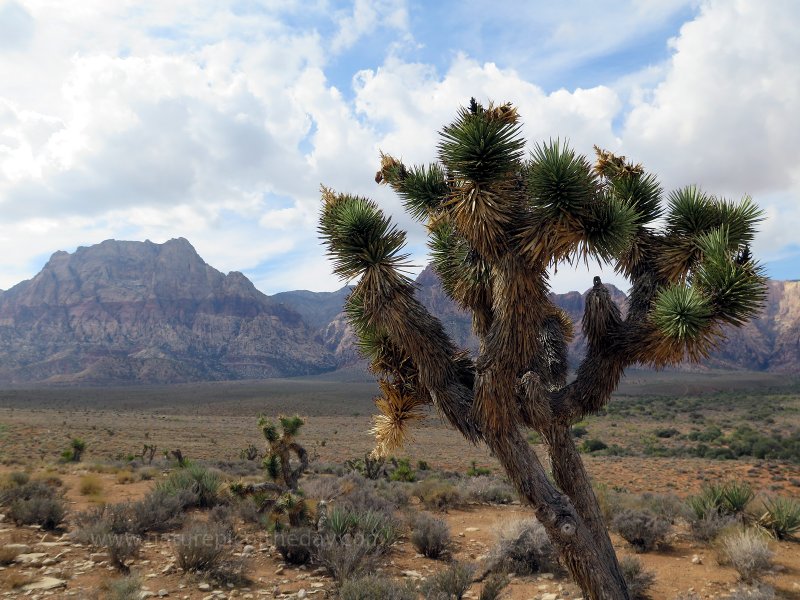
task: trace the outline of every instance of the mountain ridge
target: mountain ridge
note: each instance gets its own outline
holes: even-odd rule
[[[266,296],[242,272],[221,273],[205,262],[186,239],[178,238],[162,243],[108,240],[70,252],[56,251],[37,275],[0,293],[0,385],[82,385],[174,383],[312,375],[341,368],[364,367],[354,335],[341,311],[350,286],[331,292],[290,291]],[[741,330],[728,330],[729,343],[721,345],[704,367],[800,372],[800,281],[771,281],[764,313]],[[417,297],[441,321],[457,346],[475,351],[478,345],[471,331],[471,318],[446,295],[434,270],[428,265],[417,278]],[[575,365],[586,348],[579,325],[586,293],[550,294],[551,299],[576,322],[576,338],[570,346],[570,360]],[[607,287],[624,312],[627,302],[625,294],[611,284]]]

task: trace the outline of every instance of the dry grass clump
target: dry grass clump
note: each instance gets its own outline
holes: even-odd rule
[[[412,584],[408,582],[404,584],[392,581],[391,579],[371,575],[364,577],[346,581],[339,590],[339,599],[344,600],[416,600],[418,596]]]
[[[770,550],[768,542],[762,533],[752,528],[734,531],[722,537],[719,542],[720,564],[729,564],[736,570],[743,581],[749,584],[758,580],[772,567],[773,552]]]
[[[632,600],[645,600],[649,598],[649,591],[655,581],[655,576],[653,572],[645,570],[644,566],[638,558],[631,556],[625,556],[619,561],[623,576],[628,586],[629,592]]]
[[[473,576],[475,572],[475,566],[454,561],[445,569],[428,578],[420,587],[424,597],[428,600],[461,600],[469,589],[471,587]]]
[[[670,523],[665,519],[658,517],[649,511],[626,509],[617,514],[612,521],[612,528],[633,547],[636,552],[646,552],[652,550],[659,545],[663,545],[671,529]]]
[[[98,496],[103,492],[104,487],[102,479],[96,475],[89,474],[81,477],[78,487],[79,493],[84,496]]]
[[[414,517],[411,524],[412,530],[410,540],[417,551],[428,558],[435,559],[439,559],[444,557],[449,554],[452,542],[449,528],[447,524],[444,520],[432,517],[425,513],[420,513]]]
[[[489,569],[496,572],[513,573],[520,575],[529,575],[541,572],[558,572],[562,570],[558,562],[557,554],[543,526],[536,519],[524,519],[509,523],[500,532],[497,543],[491,552],[488,561]]]
[[[218,523],[195,522],[188,525],[176,538],[174,544],[174,550],[178,566],[185,572],[195,573],[208,578],[220,584],[241,584],[247,581],[246,573],[247,561],[243,558],[234,556],[231,544],[232,538],[227,527]]]

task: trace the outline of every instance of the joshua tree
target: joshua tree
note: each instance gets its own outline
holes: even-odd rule
[[[370,200],[324,189],[319,230],[338,275],[346,280],[361,277],[345,304],[347,314],[382,388],[375,425],[378,455],[399,447],[410,424],[422,417],[429,403],[469,441],[486,443],[547,530],[568,569],[588,599],[624,600],[630,597],[582,461],[570,436],[570,425],[606,406],[626,367],[636,364],[658,367],[703,357],[720,338],[725,325],[739,326],[757,313],[766,291],[761,269],[750,257],[749,245],[762,212],[747,198],[738,204],[711,197],[692,186],[672,192],[662,208],[662,190],[655,177],[621,157],[598,149],[594,165],[557,140],[540,144],[525,158],[518,114],[510,104],[484,107],[472,100],[441,133],[436,164],[409,168],[385,154],[375,181],[389,185],[400,195],[407,211],[427,225],[433,263],[446,291],[460,306],[471,311],[480,350],[475,358],[457,349],[439,322],[415,299],[413,282],[406,274],[405,234]],[[632,281],[627,314],[623,315],[598,277],[588,295],[582,325],[588,349],[568,384],[567,345],[573,334],[571,321],[548,299],[548,267],[591,260],[610,265]],[[536,430],[545,442],[552,462],[553,484],[526,439],[524,428]]]
[[[282,432],[279,433],[275,423],[261,415],[258,424],[267,442],[267,447],[263,464],[271,478],[275,481],[281,483],[290,490],[296,490],[299,479],[308,465],[307,451],[298,443],[294,439],[304,422],[299,416],[287,417],[279,417]],[[299,463],[293,468],[291,464],[291,453],[296,455]]]

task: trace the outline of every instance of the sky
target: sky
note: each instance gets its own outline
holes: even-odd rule
[[[418,271],[426,262],[425,230],[404,214],[398,198],[373,182],[381,150],[412,164],[435,160],[437,133],[472,96],[482,101],[513,102],[520,110],[529,147],[552,138],[566,139],[579,152],[591,157],[595,143],[645,165],[668,190],[690,184],[734,201],[750,194],[766,213],[753,249],[774,279],[800,279],[800,4],[795,0],[592,0],[489,3],[470,0],[239,1],[45,0],[0,0],[0,290],[36,275],[55,250],[72,251],[110,238],[162,242],[179,236],[188,239],[207,263],[222,271],[243,271],[266,294],[298,288],[326,292],[340,287],[315,233],[322,185],[375,199],[409,234],[409,248]],[[625,280],[592,264],[588,269],[559,268],[550,280],[554,291],[587,290],[595,273],[625,289]]]

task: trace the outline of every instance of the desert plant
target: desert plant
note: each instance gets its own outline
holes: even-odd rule
[[[411,215],[427,223],[434,265],[446,291],[459,306],[471,311],[480,351],[475,360],[457,349],[442,325],[414,296],[415,286],[403,272],[405,236],[371,200],[324,189],[319,231],[341,279],[358,281],[346,303],[346,313],[383,391],[375,426],[379,456],[399,449],[410,425],[424,416],[423,406],[432,402],[445,419],[471,442],[485,441],[524,501],[531,504],[587,599],[630,598],[585,470],[570,433],[570,426],[606,406],[626,367],[635,364],[662,366],[702,358],[719,338],[722,324],[742,325],[758,312],[767,292],[762,268],[752,260],[749,247],[762,212],[748,199],[737,205],[705,194],[693,186],[671,193],[666,211],[661,210],[662,187],[640,166],[598,149],[595,166],[559,141],[540,144],[526,160],[518,113],[510,104],[484,107],[473,99],[441,133],[437,165],[408,168],[392,156],[382,155],[376,181],[388,184],[399,194]],[[567,344],[573,333],[570,319],[548,298],[548,266],[586,259],[608,262],[633,282],[625,318],[598,276],[587,295],[582,323],[587,349],[573,380],[567,383]],[[521,429],[533,428],[546,442],[555,482],[551,482]]]
[[[145,461],[148,465],[152,464],[157,448],[155,444],[147,444],[145,443],[141,452],[140,453],[142,464],[145,464]]]
[[[104,536],[103,545],[108,553],[111,564],[123,573],[129,572],[128,561],[137,556],[141,545],[141,538],[135,535],[128,533],[116,534],[110,533]]]
[[[734,567],[743,581],[749,583],[758,580],[772,565],[772,558],[773,554],[764,536],[754,529],[744,529],[732,532],[721,538],[720,543],[721,561]]]
[[[165,480],[157,482],[155,490],[168,495],[179,496],[186,500],[193,497],[194,501],[186,506],[195,506],[203,508],[211,508],[221,500],[219,492],[222,481],[220,475],[216,472],[196,464],[189,464],[185,467],[171,472]]]
[[[305,421],[298,416],[288,417],[279,415],[280,431],[275,423],[262,415],[259,419],[258,425],[267,443],[263,464],[269,475],[273,480],[292,490],[296,490],[299,478],[308,466],[307,450],[294,440]],[[298,464],[292,467],[291,460],[292,453],[296,456]]]
[[[722,532],[736,522],[734,517],[727,515],[721,515],[716,512],[710,512],[699,518],[693,516],[689,518],[690,531],[692,538],[698,541],[706,543],[711,542],[717,538]]]
[[[380,554],[370,540],[360,536],[354,536],[348,533],[340,538],[329,534],[321,537],[315,547],[313,557],[314,561],[324,567],[333,578],[340,584],[347,580],[356,578],[365,573],[372,571],[376,565],[376,561]]]
[[[471,586],[475,568],[471,565],[454,561],[449,566],[428,578],[422,585],[422,591],[425,598],[429,600],[461,600],[465,595]]]
[[[410,583],[400,584],[389,579],[371,575],[364,577],[345,581],[339,591],[339,599],[344,600],[416,600],[418,595]]]
[[[197,496],[193,492],[184,490],[171,492],[156,488],[149,493],[140,500],[130,506],[131,513],[132,531],[140,535],[149,532],[157,533],[170,531],[178,529],[183,525],[186,508],[197,504]]]
[[[229,532],[215,524],[198,522],[188,525],[176,538],[174,544],[176,560],[179,567],[186,572],[199,573],[221,583],[232,583],[244,581],[245,562],[233,557],[230,545],[230,537]]]
[[[240,451],[240,458],[244,460],[253,461],[259,456],[259,450],[254,444],[250,443],[250,444]]]
[[[100,494],[103,490],[103,482],[97,475],[86,475],[81,477],[78,488],[80,494],[86,496],[95,496]]]
[[[491,477],[475,477],[463,481],[461,487],[462,491],[462,495],[471,501],[476,502],[492,504],[508,504],[514,501],[516,495],[514,489],[504,481]]]
[[[755,494],[751,486],[746,482],[731,481],[724,485],[721,492],[722,496],[722,503],[724,510],[730,514],[739,516],[743,516],[748,505],[754,498]]]
[[[667,535],[670,531],[670,523],[666,520],[656,516],[648,511],[627,509],[616,515],[612,521],[612,528],[638,552],[647,552],[664,543]]]
[[[510,578],[507,576],[499,574],[491,574],[485,581],[480,593],[479,600],[499,600],[503,590],[507,587],[510,582]]]
[[[620,561],[620,565],[627,584],[631,599],[634,600],[645,600],[649,598],[649,591],[655,581],[655,576],[653,572],[645,570],[644,566],[638,558],[631,556],[625,556]]]
[[[189,466],[190,462],[183,454],[181,449],[177,447],[177,449],[169,451],[164,451],[165,458],[171,455],[175,458],[178,468],[184,468]]]
[[[389,476],[390,481],[405,482],[414,482],[416,479],[416,475],[413,468],[411,467],[409,459],[392,459],[393,465],[394,467]]]
[[[83,454],[86,448],[86,442],[79,438],[73,438],[70,442],[70,446],[69,451],[71,452],[70,457],[71,462],[80,462]]]
[[[108,600],[140,600],[142,593],[142,584],[140,578],[134,575],[130,575],[120,579],[114,580],[108,584]]]
[[[489,569],[496,572],[513,573],[520,575],[528,575],[541,572],[555,572],[561,570],[556,552],[543,526],[534,519],[524,519],[509,523],[500,530],[497,543],[490,553],[488,561]]]
[[[66,505],[62,493],[52,486],[42,481],[30,481],[24,485],[12,487],[3,491],[1,503],[8,506],[8,517],[18,525],[39,525],[44,529],[51,530],[56,529],[62,522],[66,514]]]
[[[759,518],[759,524],[771,532],[776,538],[781,540],[794,538],[800,531],[800,502],[791,499],[780,497],[773,497],[765,499],[764,504],[765,513]]]
[[[284,530],[276,531],[273,540],[275,546],[285,562],[294,565],[302,565],[307,564],[311,561],[314,551],[316,545],[318,545],[320,536],[317,532],[309,528],[289,528]]]
[[[487,468],[483,467],[477,465],[476,461],[471,461],[471,464],[466,473],[468,477],[472,477],[487,476],[491,475],[491,470]]]
[[[458,487],[451,483],[433,478],[429,478],[415,484],[412,493],[426,508],[445,512],[449,509],[457,506],[462,503],[462,496]]]
[[[410,540],[417,551],[428,558],[435,559],[442,558],[449,553],[451,546],[451,537],[449,527],[444,520],[432,517],[424,513],[420,513],[413,519]]]

